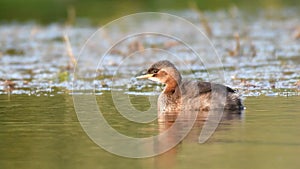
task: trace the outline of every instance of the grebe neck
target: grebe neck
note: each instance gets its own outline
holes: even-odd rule
[[[174,79],[167,81],[166,85],[163,91],[164,94],[172,95],[174,94],[178,94],[180,92],[179,89],[180,91],[179,87],[181,82],[181,78],[179,81],[177,81]]]

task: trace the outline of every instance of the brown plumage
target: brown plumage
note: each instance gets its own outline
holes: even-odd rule
[[[164,89],[160,95],[158,99],[158,107],[159,113],[166,112],[177,112],[185,110],[192,111],[196,110],[205,111],[212,109],[220,109],[229,110],[235,113],[237,112],[240,113],[243,108],[242,102],[235,90],[229,87],[219,84],[207,82],[202,82],[194,80],[183,80],[179,72],[175,66],[170,61],[164,60],[155,63],[149,67],[146,75],[140,76],[136,78],[143,79],[147,79],[165,84],[166,85]]]

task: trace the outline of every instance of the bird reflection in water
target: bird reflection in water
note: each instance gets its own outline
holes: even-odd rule
[[[242,121],[242,114],[239,112],[228,110],[220,112],[222,110],[209,110],[211,111],[200,112],[196,111],[180,112],[186,115],[179,120],[175,118],[178,116],[177,112],[168,112],[163,116],[159,117],[161,118],[158,123],[159,133],[165,132],[172,127],[176,127],[170,133],[168,130],[168,137],[165,137],[165,139],[159,141],[155,147],[157,150],[165,148],[166,144],[172,144],[177,143],[180,138],[184,137],[185,138],[176,145],[176,146],[169,150],[164,153],[154,157],[154,162],[155,168],[163,169],[164,168],[176,168],[178,162],[177,157],[181,150],[182,152],[182,146],[189,144],[194,144],[198,143],[199,135],[207,119],[209,113],[217,114],[219,113],[223,113],[221,120],[218,127],[215,132],[218,133],[218,131],[225,130],[223,125],[233,125]],[[192,126],[188,133],[189,134],[185,133],[185,129],[190,127],[192,122]],[[195,120],[191,119],[192,114],[198,114]],[[214,142],[213,136],[208,142]],[[174,126],[175,122],[177,124]]]

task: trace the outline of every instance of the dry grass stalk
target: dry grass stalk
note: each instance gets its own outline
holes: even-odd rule
[[[4,85],[4,90],[9,93],[10,93],[15,89],[15,85],[16,85],[13,81],[7,80],[5,80]]]
[[[300,81],[299,79],[296,83],[295,81],[295,84],[298,90],[300,90]]]
[[[254,44],[252,42],[250,45],[250,49],[252,57],[255,57],[257,54],[257,52]]]
[[[190,5],[192,10],[196,12],[198,14],[200,21],[201,24],[202,22],[202,25],[205,31],[207,36],[210,37],[214,36],[213,35],[211,27],[209,24],[208,20],[205,16],[203,12],[200,10],[195,2],[192,2]]]
[[[169,48],[180,45],[181,44],[177,41],[168,41],[164,42],[163,46],[164,44],[164,48]]]
[[[118,49],[113,48],[113,49],[110,50],[110,54],[124,56],[126,56],[126,54],[120,50]]]
[[[69,6],[67,9],[67,16],[66,25],[74,25],[76,18],[76,10],[74,6]]]
[[[141,41],[135,40],[137,41],[133,41],[133,42],[129,44],[128,49],[129,47],[129,53],[132,53],[137,51],[142,52],[145,50],[144,46]]]
[[[240,38],[239,33],[235,33],[234,36],[236,44],[235,43],[235,48],[232,50],[229,49],[228,52],[229,55],[232,56],[236,56],[240,55],[241,46],[240,43]]]
[[[300,39],[300,26],[298,26],[297,28],[296,26],[294,33],[293,34],[293,38],[296,39]]]
[[[241,79],[240,85],[244,86],[245,87],[254,87],[252,88],[258,87],[256,85],[252,84],[245,79]]]
[[[67,54],[69,57],[69,62],[68,67],[71,69],[75,67],[77,63],[77,61],[73,53],[70,41],[69,42],[69,38],[67,34],[65,34],[64,37],[64,42],[65,40]]]

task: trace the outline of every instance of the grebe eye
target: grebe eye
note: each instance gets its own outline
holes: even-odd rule
[[[154,69],[153,72],[156,73],[160,70],[157,69]]]

